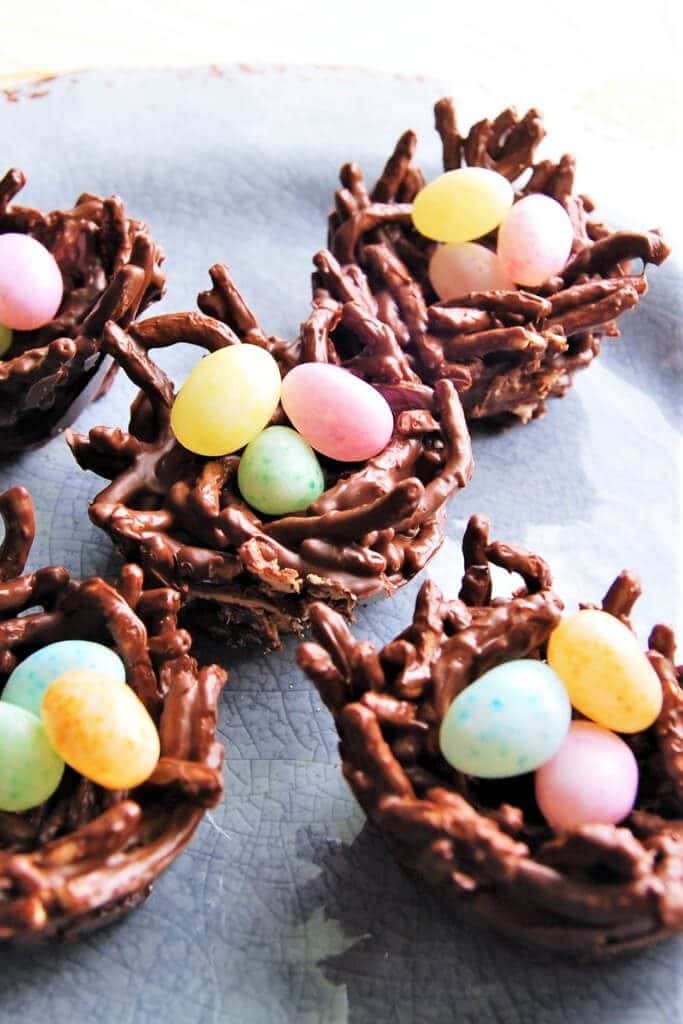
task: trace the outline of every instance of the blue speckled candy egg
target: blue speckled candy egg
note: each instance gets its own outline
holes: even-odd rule
[[[3,701],[19,706],[40,717],[43,694],[54,679],[73,670],[87,670],[124,681],[126,677],[124,664],[118,655],[107,647],[91,641],[67,640],[51,644],[36,651],[19,664],[10,675],[2,695]]]
[[[561,746],[570,727],[571,707],[567,691],[556,673],[546,664],[532,660],[515,660],[491,669],[458,695],[444,717],[440,731],[440,746],[444,757],[456,769],[470,775],[485,778],[505,778],[533,771],[554,756]]]

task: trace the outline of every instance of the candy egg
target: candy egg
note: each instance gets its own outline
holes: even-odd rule
[[[322,470],[313,450],[296,431],[288,427],[274,426],[266,429],[246,447],[241,458],[238,471],[238,483],[241,494],[252,507],[267,515],[282,515],[303,510],[324,492],[324,479]]]
[[[0,357],[3,357],[10,349],[12,342],[12,333],[11,329],[0,323]]]
[[[506,663],[488,671],[458,695],[444,717],[440,731],[440,746],[444,757],[456,770],[482,778],[504,778],[532,771],[556,753],[566,737],[571,717],[571,709],[566,690],[555,673],[542,662],[522,659]]]
[[[478,243],[468,242],[457,245],[441,245],[435,249],[429,264],[429,277],[432,285],[440,299],[444,301],[466,295],[470,292],[514,288],[514,284],[505,272],[496,253]]]
[[[159,738],[155,725],[137,695],[122,680],[89,671],[70,671],[53,681],[45,693],[42,705],[42,716],[50,743],[66,762],[83,776],[109,789],[127,789],[137,786],[149,777],[158,762],[160,750]]]
[[[547,661],[563,681],[574,707],[584,715],[608,729],[626,733],[634,733],[648,728],[657,718],[661,709],[663,695],[659,680],[633,633],[614,616],[599,610],[585,609],[564,617],[549,638]]]
[[[484,236],[498,226],[513,203],[514,195],[512,186],[506,178],[494,171],[478,167],[467,167],[446,172],[425,186],[416,196],[412,208],[412,217],[415,228],[424,236],[441,242],[460,243]]]
[[[573,240],[573,229],[569,216],[559,202],[545,195],[538,193],[523,198],[513,206],[501,224],[498,232],[497,251],[503,268],[512,280],[521,285],[532,287],[539,286],[550,277],[563,269],[569,256]]]
[[[0,702],[0,811],[11,812],[22,812],[40,804],[49,798],[59,785],[64,771],[64,762],[50,745],[43,723],[35,716],[22,708]]]
[[[22,707],[40,718],[42,701],[46,690],[55,679],[72,670],[86,670],[109,676],[125,682],[126,674],[124,664],[118,655],[108,647],[91,641],[67,640],[50,644],[34,652],[21,662],[10,675],[2,694],[2,701]]]
[[[638,766],[632,751],[622,739],[611,732],[591,722],[574,721],[565,741],[554,757],[538,769],[535,778],[536,800],[546,820],[556,829],[575,829],[587,824],[616,824],[628,816],[634,806],[638,785]]]
[[[295,367],[286,376],[282,385],[282,405],[292,424],[316,451],[336,460],[347,462],[363,461],[377,454],[385,448],[393,431],[393,415],[387,402],[374,388],[345,369],[325,363],[305,363]]]
[[[50,252],[36,240],[27,235],[12,233],[0,234],[0,322],[10,328],[18,330],[32,330],[43,326],[54,318],[62,301],[63,291],[63,282],[59,266]]]
[[[274,358],[266,350],[250,343],[221,349],[203,358],[193,369],[176,398],[171,412],[171,425],[178,442],[191,451],[208,457],[227,454],[245,446],[263,430],[275,411],[280,395],[281,381],[278,366]]]

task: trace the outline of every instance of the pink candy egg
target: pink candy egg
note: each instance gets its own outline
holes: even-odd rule
[[[497,252],[505,272],[518,284],[531,287],[539,286],[550,277],[563,269],[569,256],[573,239],[573,229],[568,214],[556,200],[540,193],[530,195],[515,203],[501,224],[498,233]]]
[[[536,799],[540,809],[550,825],[559,830],[572,830],[588,824],[617,824],[629,815],[634,805],[638,786],[638,766],[631,749],[619,736],[591,722],[574,721],[564,742],[557,754],[538,769],[535,776]]]
[[[50,252],[42,245],[30,236],[16,233],[0,234],[0,323],[15,330],[32,330],[43,326],[55,317],[63,298],[63,282],[59,266]]]
[[[387,402],[374,388],[345,369],[330,364],[306,363],[295,367],[285,377],[282,384],[281,402],[288,417],[295,428],[315,450],[333,459],[346,462],[364,461],[385,449],[393,431],[393,415]]]
[[[429,277],[432,285],[439,298],[444,301],[466,295],[470,292],[514,288],[514,282],[506,273],[497,254],[484,246],[473,242],[460,244],[449,244],[437,246],[431,258],[429,265]]]

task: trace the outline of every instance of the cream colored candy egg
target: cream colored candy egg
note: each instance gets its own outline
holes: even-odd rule
[[[473,242],[437,246],[429,262],[429,277],[433,288],[441,300],[445,301],[464,296],[471,292],[480,292],[492,290],[509,290],[515,287],[513,281],[505,272],[497,254],[484,246]]]

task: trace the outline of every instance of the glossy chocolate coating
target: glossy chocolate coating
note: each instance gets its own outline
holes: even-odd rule
[[[413,623],[379,651],[367,642],[355,640],[341,617],[321,603],[310,610],[316,641],[300,646],[297,658],[336,720],[344,776],[363,808],[380,829],[400,862],[435,886],[446,899],[513,939],[584,959],[609,956],[654,943],[683,928],[683,689],[683,669],[674,667],[674,639],[670,628],[657,625],[650,635],[648,656],[663,686],[663,709],[650,730],[627,738],[639,763],[640,785],[636,808],[621,826],[588,825],[572,833],[556,834],[542,819],[534,801],[532,775],[501,781],[478,780],[454,771],[441,755],[437,736],[443,716],[457,694],[487,670],[512,659],[543,656],[547,639],[563,611],[545,562],[516,546],[489,541],[489,523],[478,515],[470,520],[464,539],[465,572],[459,599],[446,600],[432,581],[424,583],[417,598]],[[625,622],[641,590],[636,576],[624,571],[607,592],[601,608]],[[510,598],[492,598],[490,565],[520,574],[524,585]]]
[[[223,795],[222,746],[216,740],[217,702],[227,674],[215,665],[200,668],[190,655],[191,637],[177,625],[179,594],[169,588],[143,589],[142,569],[135,565],[125,566],[115,587],[96,577],[76,583],[64,568],[52,566],[21,576],[36,530],[31,498],[23,488],[16,487],[0,495],[0,512],[7,528],[0,552],[0,688],[16,664],[37,648],[65,639],[87,639],[112,646],[126,665],[127,681],[145,705],[160,732],[161,756],[154,772],[143,785],[127,792],[105,790],[68,769],[58,790],[44,805],[22,814],[0,812],[0,939],[31,941],[68,936],[102,925],[124,914],[145,899],[155,878],[177,857],[191,839],[207,807],[215,805]]]
[[[164,293],[165,278],[160,268],[164,255],[150,236],[147,225],[129,218],[119,197],[103,198],[85,193],[78,199],[73,209],[45,214],[35,209],[10,204],[26,183],[22,171],[10,170],[0,182],[0,233],[13,232],[31,235],[53,253],[64,279],[64,297],[56,318],[37,330],[13,332],[11,349],[0,361],[0,461],[42,443],[73,421],[84,407],[109,389],[116,367],[101,349],[101,335],[105,322],[111,320],[124,326]]]
[[[91,430],[88,437],[66,435],[80,465],[112,480],[94,500],[90,512],[92,520],[108,532],[125,556],[141,563],[149,580],[180,589],[187,622],[200,625],[228,642],[278,645],[281,633],[302,632],[311,602],[324,598],[349,617],[357,600],[391,593],[418,572],[443,542],[446,500],[469,482],[473,467],[470,440],[457,390],[449,380],[438,381],[434,388],[397,387],[387,397],[395,412],[395,431],[385,450],[364,464],[345,465],[321,458],[327,490],[301,514],[262,519],[241,499],[236,482],[239,453],[211,459],[191,454],[176,442],[168,422],[174,395],[170,381],[149,356],[150,349],[187,341],[210,351],[232,344],[255,344],[269,349],[284,371],[305,355],[299,346],[265,334],[234,285],[227,269],[219,264],[210,270],[214,288],[198,297],[204,315],[184,312],[133,323],[126,332],[111,323],[105,328],[103,346],[143,390],[133,404],[129,432],[101,427]],[[271,422],[288,423],[280,406]]]
[[[534,289],[472,293],[446,302],[438,300],[428,278],[428,265],[435,244],[417,233],[411,221],[412,202],[425,180],[412,160],[418,140],[412,131],[404,132],[374,188],[367,190],[360,168],[352,162],[342,166],[334,210],[329,219],[328,249],[317,254],[313,285],[315,329],[308,325],[300,339],[304,349],[391,385],[396,380],[397,362],[387,357],[389,345],[408,369],[412,380],[432,385],[438,380],[451,379],[459,391],[468,420],[528,420],[544,413],[546,399],[564,395],[577,371],[588,366],[599,352],[601,339],[620,335],[615,321],[625,311],[635,306],[647,290],[646,264],[661,264],[670,251],[658,232],[614,232],[594,217],[592,200],[573,192],[575,162],[573,156],[535,162],[534,152],[546,133],[539,112],[532,109],[520,119],[512,108],[474,125],[466,136],[460,133],[452,100],[444,98],[435,105],[435,124],[442,141],[444,171],[472,165],[495,170],[515,184],[517,198],[541,192],[563,204],[575,229],[572,254],[563,272]],[[381,323],[381,331],[367,329],[368,317]],[[495,233],[480,241],[494,248]],[[642,261],[642,272],[633,272],[633,260]]]

